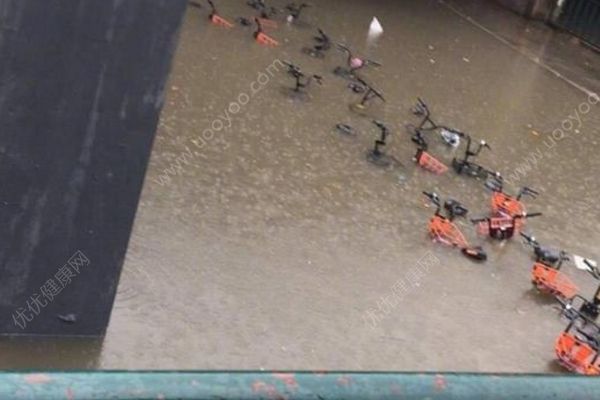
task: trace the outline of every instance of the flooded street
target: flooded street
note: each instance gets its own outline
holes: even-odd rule
[[[316,0],[302,14],[303,25],[285,24],[266,32],[281,43],[276,49],[255,44],[252,27],[221,28],[207,23],[208,7],[188,7],[168,88],[168,92],[108,331],[103,342],[83,340],[0,340],[0,368],[396,370],[400,371],[561,372],[554,362],[554,341],[566,324],[553,303],[534,291],[530,282],[531,251],[516,238],[503,244],[478,237],[467,218],[458,221],[468,239],[485,247],[489,260],[482,264],[472,262],[455,250],[431,243],[426,226],[435,209],[424,205],[423,189],[463,202],[472,218],[488,214],[491,194],[480,181],[448,172],[440,177],[419,168],[411,161],[416,149],[404,125],[420,121],[410,111],[419,96],[427,101],[435,121],[453,127],[491,144],[476,161],[505,175],[509,194],[525,184],[541,192],[537,199],[526,199],[529,210],[544,213],[526,226],[541,243],[600,260],[598,221],[600,104],[585,91],[600,92],[600,56],[539,25],[501,10],[479,8],[479,2]],[[331,73],[336,66],[345,66],[345,55],[333,47],[321,61],[301,53],[319,28],[382,67],[366,67],[362,75],[385,95],[386,103],[374,100],[366,116],[349,110],[362,97],[347,88],[349,81]],[[367,162],[366,154],[380,134],[372,119],[384,121],[392,133],[384,150],[401,163],[385,170]],[[281,61],[297,63],[306,73],[322,75],[324,85],[310,85],[307,96],[290,96],[294,82]],[[431,268],[391,304],[385,301],[424,259],[434,261]],[[219,13],[229,20],[254,13],[243,1],[219,1]],[[464,150],[452,150],[433,134],[429,135],[430,151],[447,165]],[[569,263],[564,268],[590,299],[597,283],[590,276]],[[373,15],[381,21],[385,34],[368,45],[365,34]],[[356,135],[342,135],[334,128],[339,122],[353,126]],[[465,16],[472,15],[482,26],[471,23]]]

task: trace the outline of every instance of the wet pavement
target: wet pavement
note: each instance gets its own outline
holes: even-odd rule
[[[284,24],[269,33],[282,44],[274,50],[254,43],[251,27],[228,30],[207,24],[207,9],[188,8],[168,93],[107,336],[103,342],[81,340],[28,342],[12,340],[0,341],[0,368],[288,369],[400,370],[508,372],[560,372],[554,363],[553,343],[565,324],[552,303],[532,290],[530,281],[531,252],[516,240],[504,244],[479,238],[466,220],[459,223],[469,240],[486,248],[490,260],[483,264],[473,263],[454,250],[430,243],[425,228],[433,209],[425,206],[420,192],[429,189],[464,202],[473,217],[488,213],[490,194],[480,182],[448,172],[440,177],[416,168],[411,159],[415,149],[404,126],[419,120],[409,112],[418,95],[428,101],[435,119],[491,143],[492,151],[482,153],[479,162],[507,176],[511,193],[524,183],[542,192],[537,200],[526,200],[530,210],[545,214],[528,222],[528,229],[543,243],[600,260],[597,204],[600,186],[594,174],[600,170],[599,143],[600,112],[596,100],[568,82],[596,91],[600,58],[536,23],[533,34],[545,40],[522,39],[527,30],[502,30],[497,27],[522,23],[519,17],[493,7],[486,11],[472,1],[453,1],[453,8],[484,22],[494,21],[499,36],[540,57],[537,63],[438,1],[314,1],[299,26]],[[335,48],[321,61],[300,53],[318,28],[384,66],[366,70],[363,75],[385,94],[386,104],[374,101],[364,116],[351,111],[349,105],[360,100],[332,70],[346,60]],[[401,163],[384,170],[366,162],[366,154],[379,134],[370,117],[385,121],[392,133],[384,150]],[[301,66],[303,71],[323,75],[323,86],[311,85],[306,96],[290,96],[291,79],[277,60],[288,60]],[[220,2],[220,14],[230,20],[253,12],[240,1]],[[592,277],[568,265],[563,270],[579,283],[588,298],[596,287]],[[366,43],[366,30],[373,15],[379,18],[386,33],[374,43]],[[455,153],[431,135],[431,152],[448,165]],[[344,137],[333,128],[338,122],[353,126],[357,135]],[[418,279],[412,273],[425,259],[434,262]],[[558,77],[542,65],[558,68],[567,80]]]

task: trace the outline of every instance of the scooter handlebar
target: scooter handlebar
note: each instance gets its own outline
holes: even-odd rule
[[[428,107],[424,100],[422,98],[418,97],[417,100],[417,111],[420,107],[427,118],[428,117],[430,116],[430,112]]]
[[[528,235],[522,232],[520,232],[520,236],[521,236],[527,240],[529,242],[535,242],[535,237]]]
[[[338,48],[339,49],[346,52],[350,54],[352,54],[351,50],[346,46],[340,43],[336,43],[336,45]]]
[[[366,62],[369,65],[373,65],[377,67],[380,67],[381,65],[382,64],[378,62],[373,60],[367,59]]]
[[[476,224],[482,222],[484,222],[488,221],[488,218],[474,218],[470,219],[471,223]]]
[[[544,215],[540,212],[537,212],[533,213],[524,213],[522,217],[525,218],[531,218],[540,216]]]
[[[382,122],[378,120],[373,120],[372,122],[378,127],[381,129],[386,130],[388,130],[387,126]]]
[[[432,201],[435,205],[439,206],[440,204],[439,196],[434,192],[430,192],[425,191],[421,192]]]
[[[521,196],[524,195],[528,195],[534,198],[536,198],[539,194],[539,192],[531,188],[527,187],[523,187],[520,194]]]

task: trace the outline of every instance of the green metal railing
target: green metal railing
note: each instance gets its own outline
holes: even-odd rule
[[[303,372],[140,372],[108,371],[104,372],[0,372],[0,399],[90,400],[103,399],[268,399],[276,400],[289,399],[446,399],[511,399],[545,400],[554,399],[600,399],[600,379],[570,375],[512,375],[407,373]]]
[[[566,0],[554,10],[552,23],[555,25],[570,32],[596,47],[600,48],[600,0]]]

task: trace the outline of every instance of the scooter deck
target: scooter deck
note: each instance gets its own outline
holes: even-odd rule
[[[416,156],[416,160],[419,166],[433,173],[440,175],[444,173],[448,170],[448,167],[425,151],[423,150],[419,150]]]
[[[456,246],[462,248],[467,248],[469,245],[464,236],[456,226],[451,221],[435,215],[430,221],[429,226],[429,232],[432,238],[435,240],[448,245]]]
[[[501,192],[494,192],[492,196],[491,205],[493,214],[503,214],[507,216],[512,217],[519,215],[523,215],[525,208],[522,202]]]
[[[532,283],[541,291],[566,300],[573,298],[578,292],[578,288],[567,276],[556,269],[541,263],[535,263],[532,269]]]
[[[276,40],[261,32],[259,32],[256,36],[256,41],[260,44],[265,46],[274,47],[278,46],[279,44]]]
[[[233,24],[216,14],[212,14],[210,17],[210,20],[212,24],[223,27],[228,29],[233,27]]]
[[[600,368],[599,361],[593,362],[596,357],[597,353],[590,345],[580,340],[570,333],[566,332],[562,332],[555,344],[555,352],[559,362],[563,367],[570,371],[585,375],[600,375]]]

